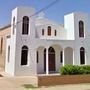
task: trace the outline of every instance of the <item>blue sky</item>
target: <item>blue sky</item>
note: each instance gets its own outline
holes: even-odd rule
[[[54,5],[47,10],[45,12],[46,16],[45,14],[46,17],[51,19],[57,22],[62,23],[63,23],[64,15],[69,13],[78,11],[85,12],[89,14],[90,14],[90,0],[59,0],[59,2]],[[27,6],[31,7],[30,6],[35,8],[36,10],[37,11],[49,4],[54,1],[56,0],[2,0],[0,4],[0,25],[1,27],[9,23],[10,23],[11,17],[11,12],[15,7],[20,6]]]

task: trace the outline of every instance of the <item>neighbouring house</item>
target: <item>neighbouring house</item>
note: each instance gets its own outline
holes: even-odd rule
[[[51,73],[57,73],[59,72],[59,68],[67,64],[78,65],[90,65],[90,36],[88,24],[88,15],[85,13],[79,12],[75,12],[64,16],[64,25],[61,25],[55,22],[44,17],[44,14],[42,13],[38,15],[35,15],[36,13],[35,9],[30,7],[17,7],[12,11],[12,15],[11,24],[5,27],[0,29],[0,40],[1,38],[0,50],[1,54],[0,55],[0,66],[4,68],[5,66],[5,72],[6,72],[14,76],[23,76],[32,75],[45,74],[47,75]]]

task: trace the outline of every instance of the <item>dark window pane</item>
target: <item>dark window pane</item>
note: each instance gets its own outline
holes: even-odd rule
[[[60,63],[64,62],[63,61],[63,52],[61,50],[60,55]]]
[[[57,35],[57,31],[55,29],[55,37]]]
[[[15,31],[14,32],[15,28],[15,16],[13,19],[13,35]]]
[[[3,50],[3,36],[1,39],[1,54]]]
[[[37,64],[39,61],[38,50],[37,53]]]
[[[8,46],[8,63],[10,59],[10,46]]]
[[[51,26],[48,26],[48,34],[50,37],[51,33]]]
[[[22,30],[22,34],[28,34],[29,30],[29,18],[26,16],[23,17]]]
[[[82,46],[80,49],[80,64],[85,64],[85,50]]]
[[[42,35],[44,35],[44,29],[42,29]]]
[[[27,65],[28,57],[28,47],[27,46],[23,46],[22,48],[21,57],[21,65]]]
[[[83,21],[79,21],[79,37],[84,37],[84,25]]]

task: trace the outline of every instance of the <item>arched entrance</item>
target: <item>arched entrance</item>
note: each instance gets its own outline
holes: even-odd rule
[[[49,55],[49,60],[48,58],[49,62],[49,71],[55,71],[55,52],[54,48],[50,47],[48,51]]]
[[[48,50],[48,60],[49,64],[48,62],[49,66],[48,64],[49,71],[55,71],[55,52],[54,48],[50,47]],[[46,71],[46,49],[44,49],[44,71]]]

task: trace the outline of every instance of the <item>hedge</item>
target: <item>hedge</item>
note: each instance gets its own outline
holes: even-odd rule
[[[62,67],[59,69],[60,74],[63,75],[72,75],[85,74],[90,74],[90,65],[79,66],[77,65],[66,65]]]

